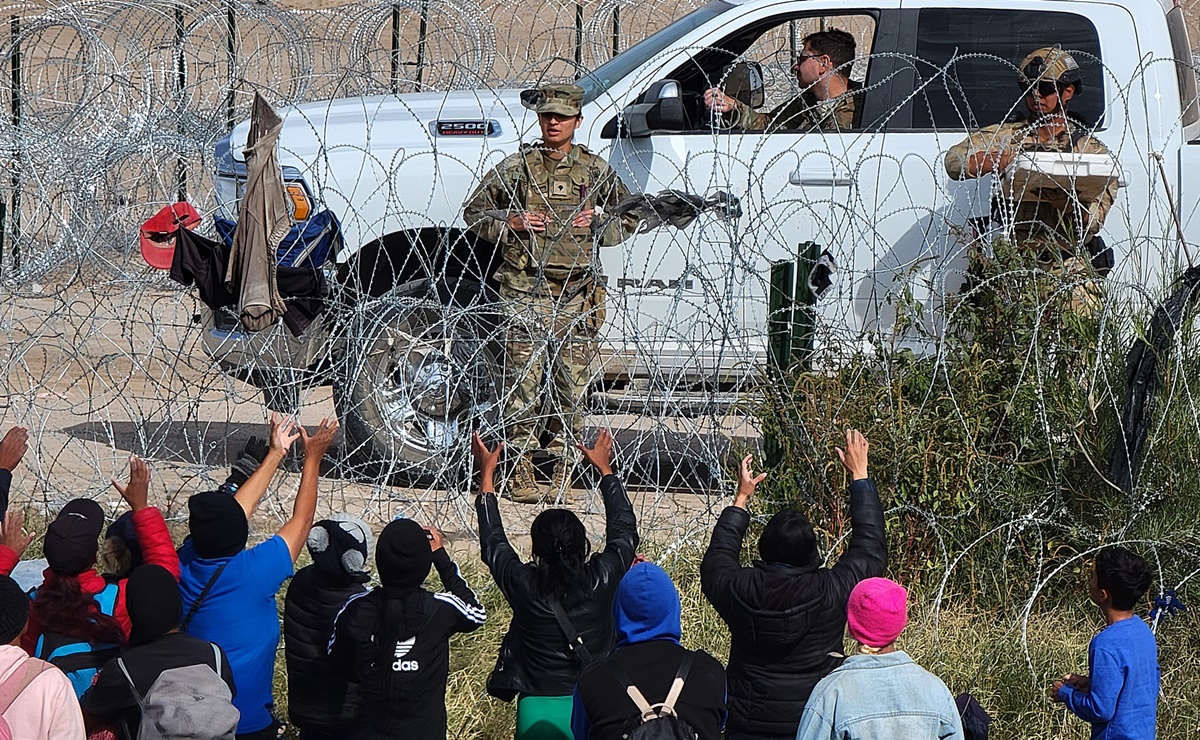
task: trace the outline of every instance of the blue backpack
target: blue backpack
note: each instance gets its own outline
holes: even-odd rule
[[[77,697],[81,698],[92,685],[96,673],[109,661],[120,656],[121,645],[115,644],[90,642],[79,638],[52,633],[43,633],[38,639],[33,656],[45,660],[59,668],[71,682]],[[117,583],[108,585],[94,597],[102,613],[113,616],[119,591]],[[36,599],[36,590],[29,594]]]

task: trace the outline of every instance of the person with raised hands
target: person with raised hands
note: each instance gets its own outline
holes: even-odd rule
[[[815,684],[841,664],[847,599],[857,583],[883,574],[888,559],[882,508],[877,489],[868,475],[868,441],[858,430],[847,430],[845,447],[835,450],[849,477],[849,508],[852,532],[847,548],[833,565],[824,567],[811,521],[798,509],[784,508],[771,517],[758,540],[760,559],[747,568],[740,565],[741,547],[751,519],[747,506],[767,474],[753,472],[753,458],[748,455],[741,462],[735,501],[721,513],[700,566],[702,592],[731,630],[732,641],[727,669],[729,714],[726,729],[726,740],[794,739],[806,701]]]
[[[601,429],[593,446],[578,445],[579,451],[601,476],[599,487],[605,505],[606,543],[603,551],[589,556],[590,546],[585,526],[569,509],[547,508],[534,519],[530,531],[533,558],[524,563],[508,541],[501,521],[494,477],[503,443],[490,450],[476,432],[471,446],[480,472],[480,489],[476,502],[482,558],[513,611],[512,621],[501,648],[501,660],[507,662],[507,669],[493,673],[488,692],[498,698],[517,701],[516,740],[570,740],[574,688],[580,672],[594,661],[608,658],[614,643],[613,597],[620,582],[633,563],[639,541],[633,507],[619,478],[613,474],[613,439],[610,432]]]
[[[269,448],[262,463],[232,495],[221,490],[195,494],[188,500],[190,535],[179,552],[183,573],[180,583],[183,612],[182,629],[194,636],[220,645],[228,656],[238,690],[234,702],[241,714],[237,737],[274,740],[278,723],[273,714],[272,682],[280,631],[275,595],[291,573],[311,528],[315,513],[321,462],[339,430],[337,420],[324,419],[311,436],[293,420],[272,415]],[[249,522],[286,454],[296,440],[302,440],[305,454],[300,483],[292,514],[274,536],[248,550]]]
[[[44,573],[44,582],[32,594],[34,601],[27,630],[22,645],[30,654],[61,666],[80,696],[90,685],[95,673],[129,637],[131,625],[126,606],[126,579],[109,582],[95,570],[98,552],[98,539],[106,521],[101,506],[93,500],[80,498],[67,503],[46,529],[43,548],[48,567]],[[142,542],[147,563],[163,566],[176,580],[181,568],[166,523],[158,509],[149,505],[149,470],[145,461],[135,455],[129,461],[130,470],[128,482],[111,481],[133,512],[133,523]],[[5,542],[24,546],[29,540],[20,531],[20,518],[13,517],[6,525]]]

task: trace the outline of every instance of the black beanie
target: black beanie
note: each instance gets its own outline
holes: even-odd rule
[[[189,513],[189,527],[194,549],[198,556],[205,559],[232,557],[244,550],[248,539],[248,522],[244,510],[232,495],[221,492],[203,492],[191,496],[188,501]]]
[[[388,524],[381,533],[376,546],[376,565],[382,585],[389,588],[406,589],[418,587],[425,581],[432,565],[432,552],[426,532],[412,519],[398,519]]]
[[[25,626],[29,617],[31,601],[29,597],[11,577],[4,575],[0,575],[0,644],[9,644],[21,633]]]
[[[144,645],[178,627],[181,620],[181,602],[178,583],[172,574],[160,565],[142,565],[131,572],[126,585],[126,606],[131,625],[130,646]]]
[[[104,526],[104,515],[100,505],[90,499],[74,499],[63,507],[54,521],[48,525],[44,539],[43,552],[49,566],[56,573],[72,576],[77,575],[91,568],[95,561],[98,548],[98,538]]]
[[[816,561],[818,557],[815,534],[808,518],[797,509],[783,509],[775,514],[769,521],[759,538],[758,547],[761,558],[767,563],[779,563],[796,566],[806,566]]]

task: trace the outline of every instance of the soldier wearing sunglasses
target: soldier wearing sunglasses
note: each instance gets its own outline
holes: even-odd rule
[[[1084,90],[1080,67],[1071,55],[1057,46],[1038,49],[1025,58],[1018,69],[1018,81],[1023,95],[1024,109],[1007,123],[989,126],[971,134],[948,151],[943,161],[947,174],[958,180],[1005,173],[1020,152],[1049,152],[1109,154],[1105,146],[1091,135],[1091,127],[1067,111],[1070,101]],[[1058,186],[1013,194],[997,187],[992,204],[992,218],[1016,244],[1027,247],[1041,269],[1074,282],[1068,308],[1080,314],[1090,314],[1098,307],[1099,289],[1095,277],[1105,275],[1112,266],[1112,254],[1098,234],[1114,201],[1119,184],[1114,180],[1095,198],[1084,202],[1073,192]],[[973,260],[982,258],[974,253]]]
[[[854,36],[844,31],[834,29],[811,34],[804,38],[802,51],[791,67],[802,89],[801,95],[769,112],[755,111],[744,103],[724,94],[719,88],[710,88],[705,92],[704,101],[709,110],[721,114],[724,125],[734,129],[772,131],[781,130],[820,131],[843,131],[852,128],[855,111],[855,92],[862,86],[848,78],[850,66],[857,52]]]

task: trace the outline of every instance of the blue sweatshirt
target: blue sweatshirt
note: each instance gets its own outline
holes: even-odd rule
[[[1089,644],[1090,691],[1080,691],[1064,684],[1058,694],[1071,712],[1092,724],[1091,740],[1154,740],[1156,736],[1156,716],[1160,679],[1155,636],[1142,619],[1135,617],[1116,622],[1099,633]]]

